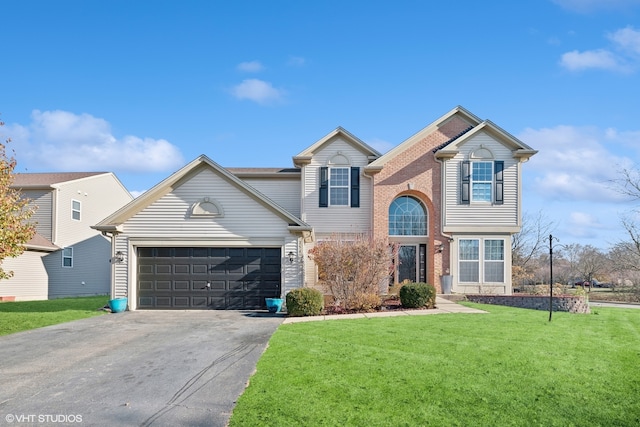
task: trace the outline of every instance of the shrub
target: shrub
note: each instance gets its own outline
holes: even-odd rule
[[[418,308],[422,307],[435,308],[436,291],[434,286],[424,283],[410,283],[402,286],[399,293],[402,306],[409,308]]]
[[[333,296],[335,305],[347,310],[369,310],[380,305],[381,288],[386,288],[390,274],[393,268],[392,261],[397,250],[397,245],[390,246],[385,239],[376,239],[366,234],[354,234],[352,235],[334,235],[328,240],[319,242],[309,252],[309,256],[315,263],[318,269],[318,281],[324,288],[327,293]]]
[[[300,288],[290,291],[286,296],[286,301],[287,313],[291,316],[310,316],[319,315],[322,311],[324,307],[324,296],[319,290],[311,288]]]

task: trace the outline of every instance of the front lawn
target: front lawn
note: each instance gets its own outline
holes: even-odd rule
[[[491,314],[450,314],[283,324],[273,336],[246,391],[240,398],[230,421],[231,426],[471,426],[640,426],[640,310],[596,308],[591,315],[554,313],[553,322],[548,322],[548,312],[466,303],[470,306],[487,310]]]
[[[6,302],[0,303],[0,336],[50,325],[72,321],[106,313],[98,310],[109,302],[109,296],[93,296],[92,297],[66,298],[40,301]]]

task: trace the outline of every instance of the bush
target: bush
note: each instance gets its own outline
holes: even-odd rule
[[[399,293],[402,306],[409,308],[418,308],[422,307],[435,308],[436,291],[434,286],[424,283],[410,283],[402,286]]]
[[[324,296],[319,290],[311,288],[300,288],[290,291],[286,296],[286,301],[287,313],[291,316],[310,316],[319,315],[322,311],[324,307]]]

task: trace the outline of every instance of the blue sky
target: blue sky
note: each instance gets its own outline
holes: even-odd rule
[[[291,167],[292,157],[340,125],[383,153],[459,104],[482,118],[489,119],[540,152],[523,167],[524,211],[533,215],[540,211],[555,224],[554,234],[563,243],[590,244],[603,249],[625,237],[618,217],[635,206],[611,189],[620,169],[640,163],[640,0],[560,0],[427,2],[423,1],[146,1],[55,1],[9,0],[2,3],[3,46],[0,73],[0,113],[7,124],[1,132],[12,138],[20,172],[78,171],[113,170],[130,192],[139,195],[202,153],[226,167]]]

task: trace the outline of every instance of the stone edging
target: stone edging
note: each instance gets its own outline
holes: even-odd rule
[[[541,310],[549,310],[549,296],[539,295],[466,295],[466,300],[478,303],[500,305],[522,308]],[[552,311],[561,311],[573,313],[579,313],[590,314],[590,308],[587,299],[582,296],[554,296],[552,300],[553,307]]]

